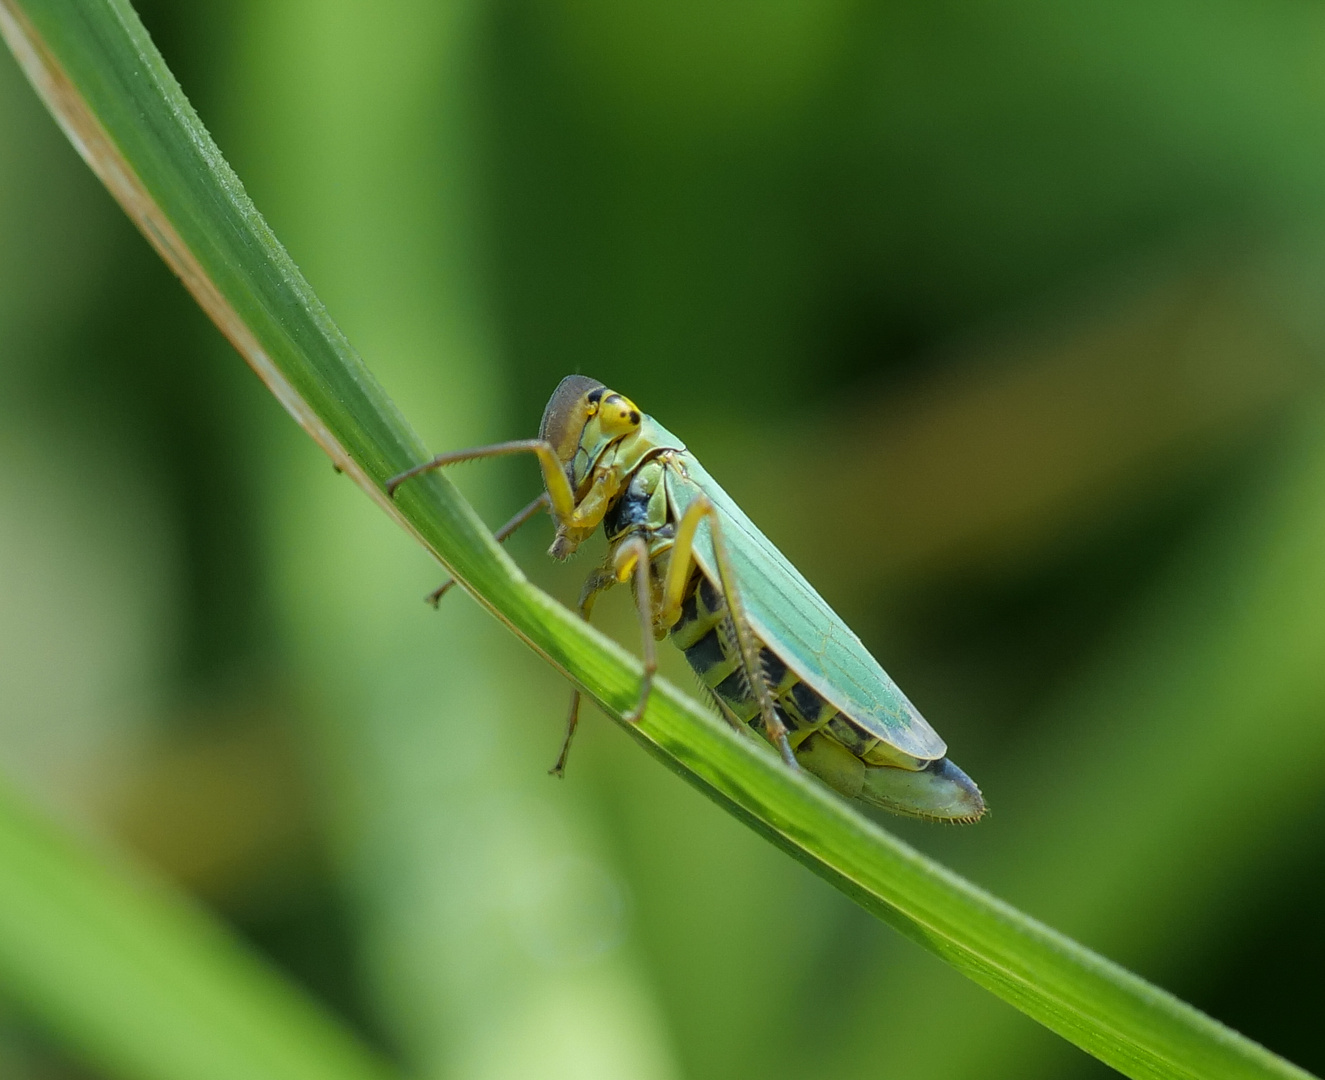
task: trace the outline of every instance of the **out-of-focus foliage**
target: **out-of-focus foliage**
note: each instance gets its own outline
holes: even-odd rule
[[[1320,387],[1322,16],[1309,4],[1235,5],[493,4],[157,3],[142,14],[260,206],[393,394],[439,448],[533,431],[546,393],[570,369],[605,378],[677,430],[875,649],[986,789],[995,815],[975,830],[905,829],[907,836],[1029,909],[1319,1072],[1320,855],[1314,829],[1325,762],[1325,464]],[[5,59],[0,68],[0,768],[57,813],[119,840],[192,889],[363,1031],[423,1075],[615,1077],[1025,1077],[1099,1073],[1091,1062],[886,931],[677,783],[607,726],[590,722],[564,786],[542,775],[557,746],[563,687],[462,598],[435,615],[417,602],[436,572],[301,440],[96,186]],[[535,490],[533,469],[473,466],[465,487],[494,520]],[[0,1030],[15,1075],[50,1076],[61,1055],[17,1020]],[[543,536],[512,544],[536,578],[569,600],[587,561],[563,571],[540,563]],[[624,597],[604,619],[629,634]]]

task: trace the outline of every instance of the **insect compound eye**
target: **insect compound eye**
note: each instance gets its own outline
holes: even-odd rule
[[[587,404],[597,404],[605,390],[603,384],[586,376],[576,374],[565,377],[553,393],[545,409],[539,431],[539,438],[552,444],[561,460],[569,461],[582,437],[584,427],[589,417]]]

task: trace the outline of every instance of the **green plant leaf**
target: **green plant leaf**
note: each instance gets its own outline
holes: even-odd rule
[[[0,0],[5,34],[35,85],[86,159],[202,305],[296,419],[363,490],[429,549],[478,601],[616,716],[634,704],[640,665],[562,606],[529,584],[450,483],[436,474],[404,488],[394,503],[383,494],[385,478],[428,456],[257,213],[190,107],[130,7],[121,0]],[[1131,1077],[1301,1077],[1307,1074],[1167,994],[988,895],[899,842],[811,780],[788,771],[763,747],[735,735],[691,699],[662,683],[633,736],[677,773],[888,923],[1050,1028]]]
[[[235,941],[215,921],[170,890],[125,866],[117,867],[68,838],[23,805],[8,791],[0,788],[0,977],[9,996],[84,1055],[113,1075],[158,1080],[385,1080],[393,1073],[307,998]]]

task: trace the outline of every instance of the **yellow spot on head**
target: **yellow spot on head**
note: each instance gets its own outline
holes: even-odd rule
[[[642,418],[640,412],[633,402],[621,395],[614,393],[606,393],[601,399],[599,405],[599,421],[602,432],[610,437],[629,434],[639,428]]]

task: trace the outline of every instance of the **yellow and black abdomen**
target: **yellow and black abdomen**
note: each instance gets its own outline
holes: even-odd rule
[[[671,636],[705,686],[736,719],[762,733],[764,727],[757,701],[746,678],[730,618],[719,590],[702,571],[696,570],[690,581],[679,621],[671,628]],[[892,757],[881,753],[882,743],[828,703],[797,676],[763,641],[759,642],[763,673],[794,749],[820,731],[864,762],[881,765],[892,763]]]

